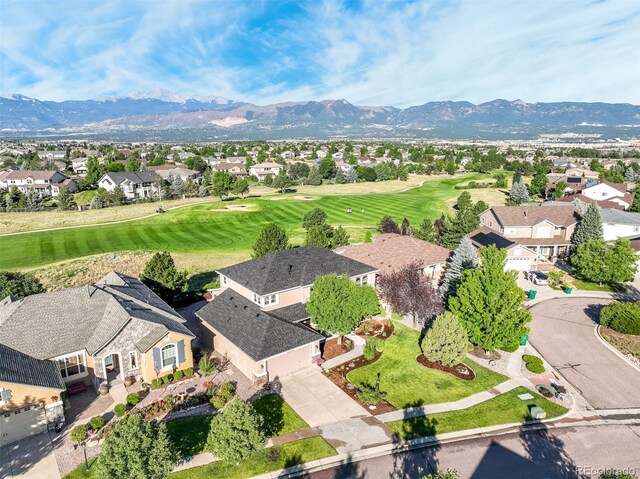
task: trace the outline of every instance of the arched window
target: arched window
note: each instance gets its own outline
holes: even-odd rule
[[[177,353],[177,349],[175,344],[170,344],[165,346],[161,349],[162,365],[163,368],[167,368],[177,364],[178,362]]]

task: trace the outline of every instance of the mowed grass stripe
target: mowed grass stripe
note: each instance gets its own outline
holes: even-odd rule
[[[302,215],[316,206],[326,210],[330,224],[358,227],[375,227],[383,215],[388,214],[400,222],[406,216],[415,227],[425,218],[434,219],[449,208],[446,201],[459,195],[460,191],[453,188],[458,183],[483,178],[487,176],[475,174],[452,178],[428,180],[423,186],[399,193],[356,195],[332,195],[319,197],[311,201],[297,199],[291,194],[283,195],[284,199],[254,198],[225,202],[217,201],[178,209],[153,217],[125,223],[0,237],[0,270],[26,269],[83,256],[109,252],[132,250],[170,251],[196,253],[247,253],[263,226],[273,221],[286,228],[290,238],[299,243],[303,240]],[[246,211],[215,211],[231,204],[243,204],[252,209]],[[346,212],[347,208],[353,209],[351,215]]]

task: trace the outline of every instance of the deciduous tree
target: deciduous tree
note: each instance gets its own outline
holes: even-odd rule
[[[253,246],[253,253],[252,257],[255,258],[275,252],[287,249],[288,245],[288,238],[285,229],[278,225],[273,223],[272,223],[265,226],[262,230]]]
[[[240,195],[244,199],[244,195],[248,193],[249,189],[249,183],[247,179],[243,178],[235,181],[233,185],[231,190],[234,195]]]
[[[487,350],[510,346],[528,331],[526,325],[531,319],[531,314],[521,305],[525,298],[524,291],[517,286],[515,271],[503,271],[507,253],[491,245],[480,250],[481,261],[479,268],[467,270],[464,274],[455,296],[449,296],[449,308],[462,322],[471,342]]]
[[[233,183],[234,179],[228,172],[224,171],[217,171],[213,174],[212,185],[212,194],[218,197],[222,200],[224,196],[227,196],[231,190]]]
[[[571,258],[573,273],[579,278],[600,284],[632,281],[635,274],[637,257],[628,240],[618,238],[612,245],[601,240],[591,240],[577,246]]]

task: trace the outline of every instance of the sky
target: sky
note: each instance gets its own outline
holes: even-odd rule
[[[162,1],[123,1],[1,0],[0,5],[0,93],[19,93],[35,98],[55,101],[129,95],[135,92],[162,89],[188,94],[218,96],[260,104],[288,101],[344,99],[359,105],[390,105],[401,107],[442,100],[464,100],[478,103],[499,98],[532,102],[573,101],[596,101],[640,104],[640,0],[379,0],[347,1],[332,0]]]

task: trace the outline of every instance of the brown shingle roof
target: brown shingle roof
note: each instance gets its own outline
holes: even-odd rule
[[[415,261],[419,261],[425,266],[443,263],[448,259],[451,253],[449,249],[409,236],[387,233],[375,237],[372,243],[368,243],[343,247],[336,250],[338,254],[373,266],[379,269],[382,274],[397,270]]]
[[[59,171],[33,170],[12,170],[3,178],[7,179],[22,180],[30,177],[36,180],[50,180]]]
[[[499,222],[506,227],[529,226],[533,226],[546,220],[557,226],[562,226],[566,227],[575,224],[580,218],[574,207],[570,205],[564,206],[554,206],[542,207],[538,206],[515,206],[493,207],[492,210]]]

